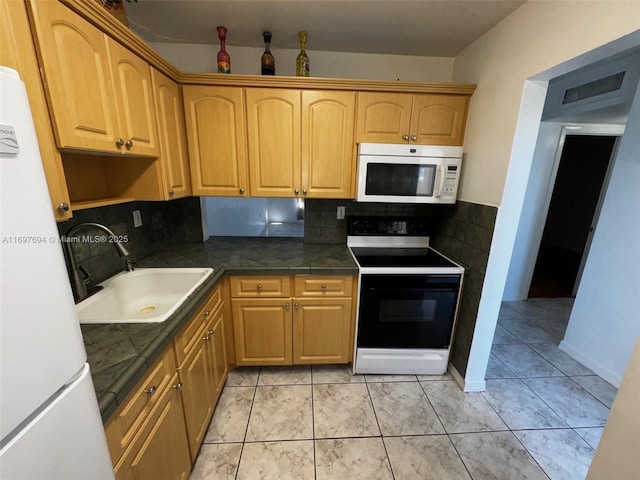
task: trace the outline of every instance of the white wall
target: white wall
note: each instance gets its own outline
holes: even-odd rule
[[[640,1],[529,1],[462,52],[455,59],[453,81],[477,83],[478,87],[471,99],[465,142],[466,155],[458,197],[462,200],[489,205],[500,205],[509,161],[520,161],[511,157],[511,149],[525,80],[570,59],[640,28]]]
[[[319,77],[409,81],[448,82],[452,81],[454,59],[447,57],[425,57],[317,51],[309,50],[311,76]],[[216,56],[220,45],[157,43],[150,43],[154,49],[179,69],[188,72],[217,72]],[[227,50],[231,57],[231,72],[239,74],[260,74],[260,59],[264,49],[227,46]],[[295,60],[300,50],[286,49],[271,49],[276,61],[276,75],[295,75]]]
[[[543,2],[529,1],[457,56],[454,65],[454,81],[477,83],[478,87],[472,98],[465,140],[465,161],[459,195],[459,199],[477,203],[500,206],[497,217],[465,380],[465,390],[481,390],[484,386],[484,378],[499,308],[505,284],[539,129],[548,80],[627,48],[639,38],[624,39],[593,52],[589,51],[640,29],[640,2],[595,1],[591,2]]]
[[[631,109],[625,132],[621,140],[597,226],[594,233],[590,251],[564,339],[559,347],[614,385],[619,385],[640,332],[640,233],[640,134],[640,88],[639,84]]]

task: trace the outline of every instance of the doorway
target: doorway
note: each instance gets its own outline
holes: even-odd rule
[[[529,298],[554,298],[575,296],[584,264],[587,256],[592,233],[596,223],[600,204],[606,188],[608,174],[617,138],[616,136],[574,135],[566,135],[561,153],[555,181],[528,295]]]

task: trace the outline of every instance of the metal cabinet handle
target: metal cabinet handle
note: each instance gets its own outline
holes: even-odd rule
[[[208,334],[204,337],[203,338],[204,341],[209,341],[210,338]]]
[[[129,139],[125,144],[125,145],[127,149],[131,149],[133,145],[132,139]]]
[[[174,189],[170,189],[168,193],[169,193],[169,196],[174,196],[175,192]]]
[[[205,311],[201,314],[204,316],[208,316],[210,315],[210,311],[208,310],[206,311]]]
[[[290,310],[290,304],[288,303],[285,304],[285,309],[288,310]]]
[[[325,290],[327,289],[327,285],[323,283],[321,286],[322,289]]]
[[[207,332],[207,336],[213,335],[214,334],[214,330],[210,330]]]
[[[124,144],[124,140],[122,138],[118,138],[115,143],[117,147],[121,148]]]
[[[412,141],[416,141],[417,140],[417,136],[416,135],[412,135],[411,138]]]
[[[257,290],[262,290],[263,287],[262,284],[258,284],[257,286]]]
[[[173,386],[173,388],[177,389],[179,391],[181,391],[183,387],[183,384],[181,383],[179,383]]]
[[[299,303],[295,303],[294,306],[295,309],[299,309]]]
[[[307,195],[307,189],[303,189],[303,195]]]
[[[295,195],[299,195],[299,189],[295,189],[294,191]]]
[[[63,202],[57,206],[57,207],[59,211],[64,212],[68,212],[69,210],[69,206],[67,203]]]
[[[403,140],[407,141],[409,140],[409,136],[406,134],[402,136]]]
[[[245,190],[244,188],[240,188],[239,191],[240,194],[244,194]]]
[[[145,390],[145,394],[146,393],[150,396],[154,395],[156,393],[157,389],[157,387],[156,386],[152,386],[147,390]]]

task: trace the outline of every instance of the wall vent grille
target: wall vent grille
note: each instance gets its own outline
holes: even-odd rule
[[[600,95],[616,91],[620,89],[626,72],[624,71],[574,87],[567,89],[565,92],[562,103],[564,105]]]

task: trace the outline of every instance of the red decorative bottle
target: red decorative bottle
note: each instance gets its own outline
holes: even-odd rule
[[[227,29],[222,26],[218,26],[217,29],[218,35],[220,42],[220,50],[217,55],[218,73],[223,73],[227,74],[231,73],[230,64],[230,57],[225,48],[226,37]]]

